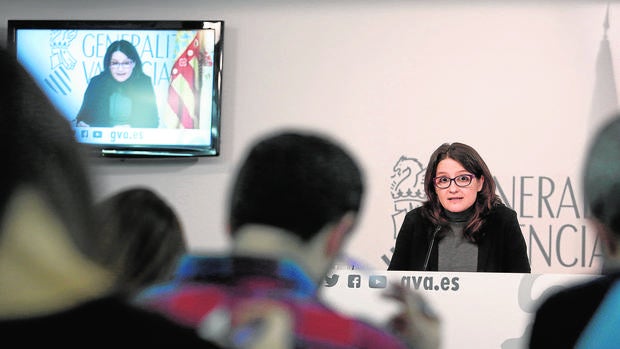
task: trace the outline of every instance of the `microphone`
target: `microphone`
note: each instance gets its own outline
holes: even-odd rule
[[[432,236],[432,239],[429,246],[425,259],[423,271],[427,271],[427,269],[430,257],[434,244],[437,234],[441,228],[441,227],[439,224],[435,229]]]

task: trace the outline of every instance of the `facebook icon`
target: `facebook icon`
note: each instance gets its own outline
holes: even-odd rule
[[[361,276],[357,274],[353,274],[348,276],[348,287],[351,288],[360,288],[361,286]]]

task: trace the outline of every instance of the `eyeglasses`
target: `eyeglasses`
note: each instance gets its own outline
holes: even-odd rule
[[[117,69],[121,67],[126,68],[127,68],[131,67],[134,63],[134,61],[130,60],[126,61],[120,62],[114,61],[112,61],[110,65],[111,68],[115,68]]]
[[[466,187],[470,185],[472,181],[475,176],[471,174],[464,174],[451,178],[445,176],[433,177],[434,184],[437,188],[444,189],[449,188],[453,181],[459,187]]]

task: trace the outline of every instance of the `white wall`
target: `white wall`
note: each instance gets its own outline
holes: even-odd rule
[[[442,142],[462,141],[477,148],[495,174],[511,206],[517,210],[531,253],[533,272],[578,273],[596,272],[599,266],[591,230],[583,218],[579,177],[583,152],[591,127],[601,121],[589,116],[595,77],[595,61],[602,35],[606,3],[593,1],[338,1],[136,1],[131,0],[87,1],[0,0],[0,36],[3,47],[6,43],[6,19],[224,19],[225,27],[221,156],[192,162],[145,162],[108,160],[94,162],[100,196],[136,184],[151,186],[163,193],[177,208],[187,228],[189,243],[193,249],[223,250],[227,245],[224,204],[231,174],[249,142],[262,133],[284,126],[312,127],[334,135],[352,149],[367,171],[368,191],[361,224],[346,253],[373,269],[385,269],[395,235],[405,209],[417,204],[414,200],[397,201],[392,196],[400,187],[392,185],[393,167],[401,156],[418,159],[424,166],[431,152]],[[620,7],[612,3],[610,37],[613,50],[620,42]],[[544,253],[529,239],[533,236],[543,239]]]

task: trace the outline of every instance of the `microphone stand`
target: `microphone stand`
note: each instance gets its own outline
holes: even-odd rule
[[[435,229],[432,236],[432,239],[429,246],[425,259],[423,271],[427,271],[429,261],[430,257],[434,244],[438,232],[441,228],[441,226],[439,224]]]

